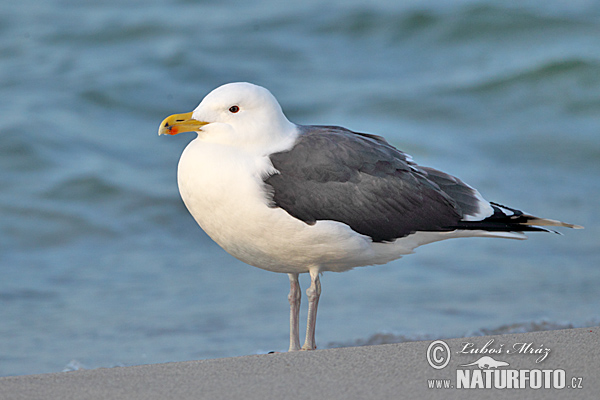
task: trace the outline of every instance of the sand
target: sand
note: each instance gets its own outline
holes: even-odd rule
[[[600,327],[443,340],[450,348],[450,361],[443,369],[435,369],[428,363],[427,352],[432,341],[321,350],[309,352],[280,353],[198,361],[97,369],[70,372],[0,378],[0,399],[25,399],[63,400],[76,399],[125,399],[129,400],[176,399],[399,399],[466,399],[470,398],[485,399],[600,399]],[[518,380],[527,388],[494,388],[494,376],[499,378],[498,384],[502,385],[501,375],[520,374],[530,377]],[[493,369],[479,369],[478,365],[462,366],[478,360],[485,356],[506,363]],[[430,358],[442,365],[446,353],[432,345]],[[450,388],[429,388],[429,380],[437,380],[449,379]],[[456,388],[460,381],[472,386],[483,385],[483,388]],[[562,390],[552,387],[562,385],[561,376],[565,378]],[[542,388],[534,389],[526,386],[539,384]],[[481,376],[493,378],[481,381]]]

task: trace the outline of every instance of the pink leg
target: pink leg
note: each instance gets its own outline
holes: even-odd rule
[[[295,351],[300,350],[299,331],[299,312],[301,301],[301,292],[297,273],[293,274],[288,274],[290,281],[290,291],[288,298],[290,305],[290,344],[289,351]]]
[[[307,295],[309,303],[307,325],[306,338],[302,350],[312,350],[316,349],[315,336],[316,322],[318,303],[321,292],[321,287],[318,269],[311,269],[310,272],[311,280],[311,284],[307,291]]]

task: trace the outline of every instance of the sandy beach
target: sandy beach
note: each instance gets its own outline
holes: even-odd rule
[[[337,399],[462,398],[492,399],[515,398],[540,399],[600,399],[600,327],[452,339],[441,342],[427,341],[397,344],[258,355],[231,358],[100,369],[48,374],[0,378],[0,394],[2,399],[44,399],[48,400],[89,399],[246,399]]]

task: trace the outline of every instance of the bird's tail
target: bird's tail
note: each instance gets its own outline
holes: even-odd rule
[[[546,226],[565,227],[575,229],[583,229],[584,227],[579,225],[567,223],[561,221],[533,216],[522,212],[522,211],[514,209],[492,202],[490,202],[495,211],[494,215],[496,215],[496,211],[498,210],[508,218],[514,224],[533,227],[538,226]]]
[[[549,226],[554,227],[564,227],[576,229],[583,229],[583,226],[563,222],[556,220],[537,217],[512,208],[501,205],[497,203],[490,202],[494,211],[493,215],[486,218],[481,221],[461,221],[457,227],[463,229],[480,229],[495,232],[514,232],[537,231],[542,231],[559,233],[545,227]]]

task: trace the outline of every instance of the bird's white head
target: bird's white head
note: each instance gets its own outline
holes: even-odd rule
[[[200,140],[243,148],[249,150],[277,147],[278,143],[286,142],[293,137],[296,131],[296,125],[288,121],[275,97],[265,88],[253,84],[242,82],[226,84],[215,89],[207,95],[193,112],[189,113],[172,115],[163,120],[159,129],[159,134],[168,134],[172,135],[184,132],[198,132]]]

